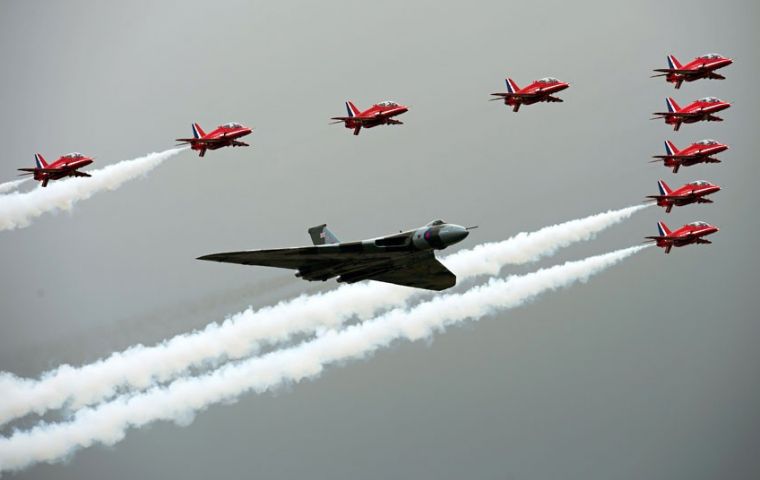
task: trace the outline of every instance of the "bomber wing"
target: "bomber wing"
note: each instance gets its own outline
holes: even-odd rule
[[[307,280],[324,280],[338,276],[341,282],[352,283],[364,280],[373,280],[413,287],[435,290],[442,290],[456,284],[456,277],[437,260],[432,252],[364,252],[360,243],[345,243],[333,245],[265,250],[230,252],[205,255],[197,259],[229,263],[274,267],[298,270],[298,276]]]
[[[456,284],[456,276],[435,258],[432,253],[428,258],[401,268],[388,271],[380,274],[367,277],[367,279],[400,285],[439,291],[452,287]]]

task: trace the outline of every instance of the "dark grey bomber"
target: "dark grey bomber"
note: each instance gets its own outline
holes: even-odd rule
[[[314,246],[277,249],[219,253],[207,255],[197,258],[202,260],[293,269],[298,270],[296,276],[310,281],[325,280],[336,277],[339,282],[352,283],[364,280],[372,280],[412,287],[434,290],[443,290],[456,285],[456,276],[436,259],[433,252],[462,241],[470,234],[468,228],[436,220],[423,227],[387,236],[355,242],[340,243],[325,224],[308,229]]]

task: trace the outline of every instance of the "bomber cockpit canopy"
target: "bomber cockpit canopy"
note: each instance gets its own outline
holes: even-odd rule
[[[438,226],[443,225],[447,222],[442,221],[444,220],[436,219],[438,220],[431,221],[431,222],[426,225],[428,226]]]
[[[221,126],[224,128],[241,128],[243,127],[242,124],[235,122],[231,122],[223,125]]]
[[[701,59],[712,59],[723,58],[723,56],[719,54],[715,53],[709,53],[698,57],[696,58]]]
[[[385,101],[380,102],[376,105],[380,106],[385,107],[395,107],[400,105],[398,103],[394,101],[387,100]]]
[[[690,182],[689,185],[694,186],[704,186],[709,185],[709,182],[702,180],[697,180]]]
[[[703,140],[696,142],[696,144],[701,145],[716,145],[719,143],[715,140],[711,139],[703,139]]]
[[[535,81],[538,83],[548,84],[551,83],[559,83],[559,81],[557,78],[551,77],[545,77]]]
[[[719,98],[715,97],[705,97],[699,100],[700,102],[709,103],[718,103],[722,101]]]
[[[701,221],[696,221],[688,224],[688,226],[701,227],[709,226],[709,224],[705,222]]]

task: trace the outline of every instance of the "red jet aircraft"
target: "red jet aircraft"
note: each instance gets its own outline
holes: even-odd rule
[[[20,168],[19,171],[27,172],[20,175],[33,175],[33,179],[42,182],[41,186],[45,188],[50,180],[57,180],[66,177],[91,177],[90,174],[78,171],[78,169],[86,166],[92,163],[93,159],[77,152],[62,156],[52,164],[47,163],[41,154],[37,153],[34,155],[36,166],[35,168]]]
[[[190,144],[192,150],[198,150],[200,157],[204,157],[206,150],[215,150],[224,147],[232,146],[233,147],[246,147],[250,144],[236,140],[251,133],[253,129],[238,123],[231,122],[220,126],[208,133],[204,132],[200,125],[196,123],[192,124],[193,138],[180,138],[175,140],[181,143],[178,145]]]
[[[711,156],[729,149],[728,145],[723,144],[711,139],[705,139],[694,143],[682,150],[678,150],[671,141],[665,141],[666,155],[654,155],[652,163],[662,161],[664,166],[668,167],[673,169],[673,173],[677,173],[681,166],[688,167],[700,163],[721,163],[721,161]]]
[[[498,97],[490,100],[503,100],[505,105],[509,105],[513,107],[513,112],[518,112],[520,105],[524,104],[529,105],[540,102],[563,102],[563,100],[552,95],[569,87],[569,84],[552,77],[547,77],[534,81],[524,88],[520,88],[511,78],[506,78],[507,92],[493,93],[490,95]]]
[[[408,107],[404,106],[392,101],[384,101],[373,105],[366,110],[360,111],[350,100],[345,103],[348,115],[347,117],[332,117],[332,119],[337,121],[332,124],[344,123],[345,127],[354,130],[354,135],[359,135],[361,128],[371,128],[380,125],[400,125],[404,123],[391,117],[400,115],[408,111]]]
[[[669,69],[655,69],[654,72],[662,72],[650,78],[665,76],[668,83],[674,83],[677,90],[684,81],[689,82],[704,78],[723,80],[726,78],[719,74],[715,73],[716,70],[732,64],[733,60],[718,54],[713,53],[703,55],[696,58],[683,66],[672,54],[667,57]]]
[[[666,207],[666,213],[670,213],[674,206],[682,206],[694,203],[713,203],[713,201],[704,197],[721,190],[719,186],[706,181],[699,180],[688,183],[673,191],[663,180],[659,180],[658,185],[660,194],[647,196],[647,198],[656,200],[658,206]]]
[[[711,244],[712,242],[701,237],[712,234],[720,230],[718,228],[705,222],[698,221],[687,224],[676,230],[671,232],[663,222],[658,222],[658,226],[659,236],[644,237],[655,242],[658,247],[665,248],[665,254],[669,253],[673,246],[680,247],[692,244]]]
[[[666,124],[674,125],[674,130],[678,131],[682,123],[695,123],[701,121],[723,121],[723,119],[716,116],[713,114],[726,109],[732,105],[715,97],[706,97],[695,101],[685,107],[681,108],[672,98],[666,98],[667,112],[655,112],[653,119],[664,118]]]

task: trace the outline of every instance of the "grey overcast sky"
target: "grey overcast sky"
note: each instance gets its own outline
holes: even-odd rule
[[[205,411],[186,429],[166,422],[134,432],[113,448],[86,448],[64,464],[36,466],[12,477],[34,479],[131,478],[498,479],[668,479],[760,478],[760,339],[758,153],[759,2],[755,1],[381,1],[126,1],[0,1],[0,82],[1,180],[10,180],[37,150],[49,157],[74,150],[97,155],[97,167],[168,148],[197,121],[204,127],[235,120],[254,126],[253,148],[221,150],[200,159],[185,152],[145,177],[77,204],[72,213],[45,215],[23,230],[0,232],[0,369],[31,377],[62,363],[84,364],[136,343],[150,344],[244,309],[335,286],[301,282],[285,271],[197,262],[194,257],[217,251],[307,244],[306,228],[326,221],[342,239],[359,239],[413,227],[439,217],[455,223],[481,225],[463,247],[636,202],[655,192],[658,177],[676,185],[703,178],[722,185],[714,204],[684,207],[669,214],[651,208],[587,243],[571,247],[540,266],[638,244],[661,217],[674,226],[700,219],[721,226],[712,246],[683,248],[667,256],[652,248],[582,285],[547,295],[530,305],[438,336],[431,343],[399,344],[368,360],[330,369],[321,379]],[[650,75],[671,52],[685,60],[712,50],[734,57],[725,80],[690,83],[677,90]],[[683,103],[710,94],[735,102],[720,124],[686,125],[678,132],[648,118],[670,94]],[[506,74],[521,84],[550,74],[572,83],[561,104],[539,104],[514,114],[488,97],[503,88]],[[356,137],[327,119],[343,113],[343,100],[352,99],[361,107],[389,98],[411,106],[401,127],[378,127]],[[647,161],[671,138],[678,146],[709,136],[732,145],[720,164],[687,168],[677,175]],[[537,269],[537,265],[506,270],[511,273]]]

